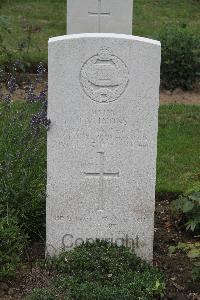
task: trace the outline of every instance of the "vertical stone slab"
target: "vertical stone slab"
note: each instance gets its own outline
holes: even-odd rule
[[[49,99],[48,116],[51,120],[51,127],[48,133],[48,170],[47,201],[47,250],[50,255],[56,254],[63,250],[71,249],[76,245],[88,239],[105,239],[135,248],[137,254],[148,261],[152,261],[153,253],[154,221],[156,165],[158,118],[161,44],[157,41],[131,36],[112,34],[81,34],[54,38],[49,40]]]
[[[101,32],[110,33],[115,33],[132,34],[133,3],[133,0],[67,0],[67,34],[84,33],[103,33]]]

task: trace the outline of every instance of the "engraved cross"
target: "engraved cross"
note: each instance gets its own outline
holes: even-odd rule
[[[119,172],[106,172],[104,171],[105,163],[105,152],[98,152],[100,156],[100,168],[99,172],[84,172],[84,175],[87,177],[97,177],[99,180],[99,207],[102,207],[104,200],[104,179],[107,178],[118,178],[119,176]]]
[[[98,18],[98,32],[101,33],[101,17],[104,16],[110,16],[111,13],[109,12],[103,12],[102,9],[102,0],[98,0],[98,11],[96,12],[92,12],[90,11],[88,12],[89,16],[97,16]]]

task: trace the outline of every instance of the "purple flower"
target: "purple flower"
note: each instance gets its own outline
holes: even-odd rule
[[[37,68],[37,75],[36,82],[39,82],[43,79],[46,72],[46,69],[42,63],[43,62],[40,62]]]
[[[16,78],[12,76],[11,77],[9,81],[8,79],[8,84],[7,82],[9,92],[11,93],[9,94],[13,94],[16,90],[17,89]]]
[[[2,97],[2,101],[6,103],[6,104],[10,104],[11,102],[11,94],[9,94],[7,95]]]
[[[32,103],[36,102],[36,98],[37,98],[34,92],[35,90],[35,89],[31,83],[25,90],[26,94],[26,97],[28,101]]]
[[[43,109],[36,114],[32,116],[31,122],[31,126],[34,132],[36,132],[38,130],[39,126],[43,126],[47,129],[49,129],[50,124],[50,120],[47,117],[47,113],[45,109]]]

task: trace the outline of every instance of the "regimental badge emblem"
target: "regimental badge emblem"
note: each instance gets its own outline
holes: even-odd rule
[[[81,84],[85,93],[89,97],[94,101],[101,103],[107,103],[112,102],[116,100],[123,94],[127,87],[129,80],[129,74],[128,69],[126,65],[119,57],[115,56],[110,48],[104,48],[100,49],[99,53],[93,56],[86,61],[81,68],[80,77]]]

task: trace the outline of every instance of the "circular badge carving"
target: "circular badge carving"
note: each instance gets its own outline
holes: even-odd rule
[[[119,58],[113,54],[111,48],[102,48],[97,55],[94,56],[87,60],[82,67],[80,74],[80,79],[84,92],[94,101],[101,103],[107,103],[112,102],[118,99],[126,89],[129,79],[129,74],[128,69],[124,62]]]

